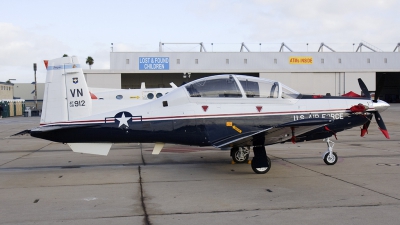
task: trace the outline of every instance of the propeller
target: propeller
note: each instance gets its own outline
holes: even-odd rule
[[[387,139],[390,139],[390,137],[387,130],[383,120],[379,112],[380,111],[374,111],[373,114],[378,125],[380,130]],[[374,103],[378,103],[378,98],[383,88],[384,84],[384,76],[382,76],[378,83],[378,87],[375,93],[375,96],[373,101]],[[358,81],[360,87],[366,98],[371,98],[369,91],[365,84],[362,80],[363,79],[359,78]],[[361,134],[362,138],[367,132],[368,134],[368,128],[370,124],[372,118],[368,118],[369,120],[364,124],[362,129],[361,130]]]
[[[363,79],[359,78],[358,81],[360,87],[365,97],[370,99],[371,97],[369,92],[368,89],[365,84],[362,80]]]

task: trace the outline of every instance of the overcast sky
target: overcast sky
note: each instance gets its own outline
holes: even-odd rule
[[[140,1],[128,0],[98,1],[72,0],[65,1],[49,0],[14,0],[16,1],[0,0],[0,81],[17,78],[16,83],[29,83],[33,81],[33,62],[38,63],[38,82],[45,82],[45,68],[42,60],[58,58],[65,54],[78,56],[83,68],[89,68],[85,63],[87,56],[92,56],[95,61],[92,69],[108,69],[111,43],[114,43],[114,51],[158,51],[158,42],[204,42],[207,51],[239,51],[241,42],[245,42],[251,51],[278,51],[282,42],[286,43],[291,49],[298,52],[307,51],[307,42],[309,51],[317,51],[321,41],[337,51],[353,51],[353,42],[357,45],[361,42],[367,42],[384,51],[392,51],[400,40],[399,17],[400,1],[392,0],[304,0],[300,1],[268,0],[204,0],[180,1],[154,0]],[[165,51],[198,51],[199,47],[194,45],[176,46],[166,44]]]

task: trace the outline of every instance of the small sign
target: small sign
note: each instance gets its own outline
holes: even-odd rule
[[[139,57],[139,70],[169,70],[169,57]]]
[[[313,58],[311,57],[289,57],[289,63],[292,64],[313,64]]]

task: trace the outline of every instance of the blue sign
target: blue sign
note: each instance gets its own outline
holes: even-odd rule
[[[169,70],[169,57],[139,57],[139,70]]]

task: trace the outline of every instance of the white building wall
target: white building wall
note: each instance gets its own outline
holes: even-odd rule
[[[126,73],[153,73],[157,71],[153,70],[141,70],[139,67],[139,61],[140,57],[169,57],[169,70],[157,70],[162,73],[173,73],[190,72],[195,73],[208,72],[221,73],[234,71],[238,73],[243,72],[369,72],[374,71],[387,72],[400,70],[400,54],[396,52],[112,52],[110,60],[110,70],[122,70]],[[289,64],[290,57],[313,57],[313,64]],[[126,63],[126,59],[129,59],[129,64]],[[225,62],[228,58],[229,63]],[[178,58],[180,63],[177,63]],[[198,63],[196,65],[196,58]]]
[[[358,82],[358,78],[362,78],[364,82],[372,92],[375,88],[376,84],[375,79],[375,72],[369,72],[337,73],[331,72],[333,73],[260,73],[260,77],[278,81],[286,85],[303,94],[320,94],[324,95],[329,92],[332,95],[342,95],[347,92],[352,91],[356,93],[361,94]]]
[[[89,87],[104,88],[121,89],[121,74],[119,73],[86,73],[85,75],[86,81]]]

